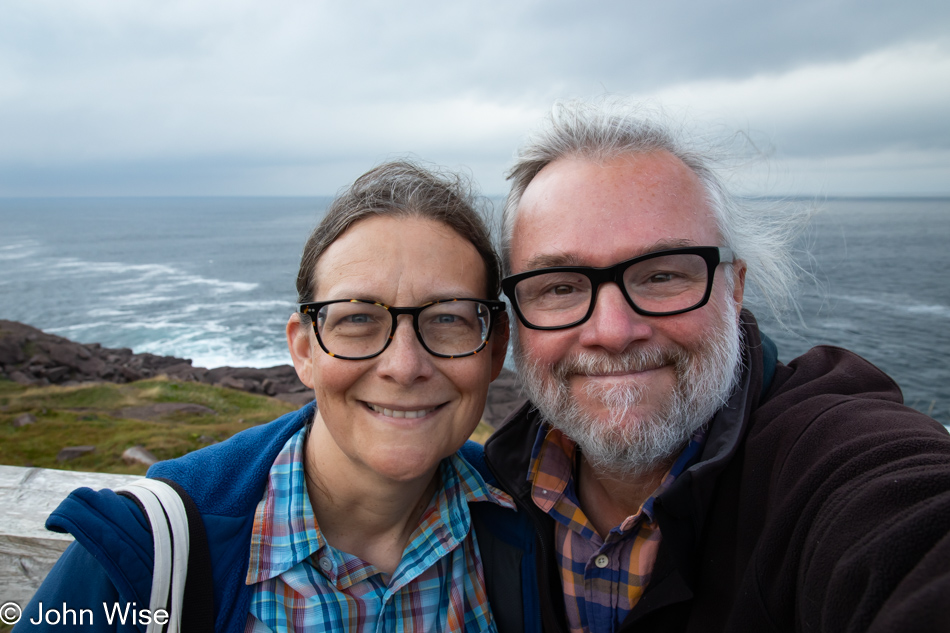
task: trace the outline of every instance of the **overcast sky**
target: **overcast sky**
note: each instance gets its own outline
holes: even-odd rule
[[[768,159],[739,173],[740,186],[754,193],[848,195],[950,195],[950,3],[945,0],[720,0],[716,2],[670,0],[590,2],[515,0],[446,1],[198,0],[5,0],[0,7],[0,195],[329,195],[380,160],[408,154],[456,168],[468,168],[487,194],[505,193],[504,173],[519,142],[557,99],[611,94],[644,99],[718,134],[743,133]]]

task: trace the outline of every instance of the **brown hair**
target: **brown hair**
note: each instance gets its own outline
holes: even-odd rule
[[[298,303],[313,301],[316,289],[316,265],[320,257],[331,244],[350,227],[362,220],[374,216],[419,217],[440,222],[451,228],[474,246],[485,262],[488,299],[497,299],[500,285],[500,264],[485,221],[477,209],[479,201],[469,180],[461,175],[444,170],[429,169],[413,162],[401,160],[382,164],[368,171],[337,196],[329,207],[324,218],[311,233],[304,248],[297,277]]]

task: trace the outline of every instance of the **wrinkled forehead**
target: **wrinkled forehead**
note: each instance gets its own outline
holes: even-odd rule
[[[696,175],[678,159],[664,151],[646,154],[628,155],[601,161],[573,158],[562,158],[546,166],[527,187],[521,200],[511,236],[511,271],[516,273],[550,265],[570,264],[604,266],[652,251],[685,246],[716,246],[720,243],[719,232],[702,184]]]
[[[486,265],[482,256],[471,242],[445,223],[419,216],[388,216],[382,215],[363,219],[355,223],[333,241],[319,257],[314,268],[314,297],[320,299],[335,298],[355,298],[380,300],[392,305],[416,305],[433,300],[484,294],[487,283]]]

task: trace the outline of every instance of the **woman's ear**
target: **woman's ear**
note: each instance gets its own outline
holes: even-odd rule
[[[508,348],[508,343],[510,334],[508,317],[507,312],[503,312],[499,315],[497,323],[494,326],[490,344],[492,355],[492,367],[491,380],[494,381],[499,375],[504,364]]]
[[[286,329],[286,334],[288,346],[298,378],[306,386],[313,389],[313,347],[311,343],[312,333],[312,326],[308,320],[307,324],[302,321],[299,313],[294,313],[289,317]]]

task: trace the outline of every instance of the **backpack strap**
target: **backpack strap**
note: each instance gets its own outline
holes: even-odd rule
[[[182,610],[181,629],[183,633],[205,633],[215,630],[214,586],[210,552],[203,520],[197,506],[185,490],[176,482],[163,478],[158,478],[176,491],[184,505],[188,519],[190,547],[188,558],[188,572],[185,586]]]
[[[160,609],[168,610],[170,617],[166,625],[160,624],[153,619],[146,629],[146,633],[184,633],[213,630],[214,617],[213,606],[213,583],[211,575],[210,555],[202,519],[193,501],[179,485],[168,480],[142,479],[119,488],[117,492],[134,499],[142,508],[150,523],[154,550],[153,575],[149,606],[153,613]]]
[[[468,505],[483,567],[487,593],[495,624],[500,633],[540,633],[541,622],[535,565],[535,531],[525,512],[516,512],[489,502],[481,502]],[[497,480],[486,463],[483,446],[468,440],[459,452],[479,473],[489,485],[498,486]]]

